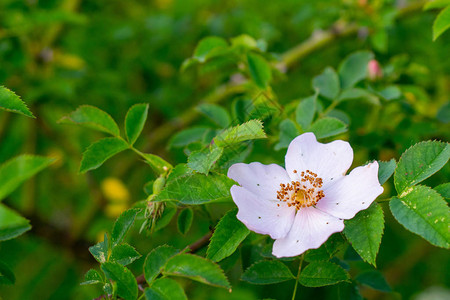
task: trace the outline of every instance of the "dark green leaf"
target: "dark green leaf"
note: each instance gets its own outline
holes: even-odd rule
[[[84,279],[85,281],[80,284],[82,285],[99,284],[103,284],[104,282],[103,278],[102,277],[98,271],[94,269],[90,269],[85,275]]]
[[[312,82],[313,88],[321,95],[329,99],[335,99],[339,93],[340,89],[340,84],[339,77],[334,69],[328,66],[321,74],[315,77]]]
[[[300,133],[296,126],[294,122],[289,119],[284,119],[286,120],[281,121],[279,126],[280,130],[280,138],[279,142],[274,146],[275,150],[279,150],[285,148],[287,148],[290,142],[296,137],[300,134]]]
[[[192,209],[188,208],[184,208],[180,213],[178,217],[178,221],[177,224],[179,232],[184,235],[185,234],[188,232],[192,224],[193,218],[193,213]]]
[[[247,53],[247,60],[250,73],[252,79],[256,85],[263,89],[267,88],[272,77],[272,73],[271,68],[268,62],[260,55],[253,53]]]
[[[129,146],[125,141],[119,138],[112,137],[110,138],[105,138],[98,141],[89,146],[83,154],[79,173],[84,173],[90,170],[96,169],[102,165],[106,160],[119,153],[127,149]]]
[[[197,109],[211,120],[222,128],[228,127],[231,123],[231,120],[229,115],[227,111],[222,107],[215,104],[205,103],[198,106]]]
[[[435,246],[446,248],[450,248],[450,233],[448,229],[448,225],[450,221],[450,211],[448,205],[439,193],[429,187],[420,185],[406,189],[400,196],[400,198],[393,198],[390,202],[390,206],[392,213],[399,223],[409,230],[421,236]]]
[[[70,124],[70,123],[79,125],[111,134],[111,135],[118,136],[120,135],[120,131],[117,124],[111,116],[105,112],[98,108],[93,106],[87,105],[82,105],[76,110],[61,119],[60,123],[66,124]]]
[[[352,219],[345,221],[344,233],[354,249],[361,257],[365,261],[375,266],[376,264],[376,258],[382,238],[384,227],[384,217],[382,209],[377,203],[373,203],[368,209],[361,211]]]
[[[111,252],[110,261],[113,261],[125,266],[140,258],[141,256],[134,248],[128,244],[121,244],[114,247],[113,247]]]
[[[112,245],[113,247],[118,244],[122,242],[123,239],[128,231],[132,226],[134,222],[135,218],[139,211],[138,209],[129,209],[121,214],[114,224],[111,237],[112,239]]]
[[[207,127],[193,127],[181,131],[172,136],[172,137],[169,142],[169,147],[183,147],[190,144],[194,142],[201,141],[206,133],[211,129]]]
[[[3,86],[0,86],[0,108],[9,111],[21,114],[30,117],[35,118],[24,102],[20,99],[20,97],[13,92],[7,88]]]
[[[263,126],[262,122],[258,120],[251,120],[247,122],[222,131],[219,135],[217,135],[214,139],[215,144],[220,147],[225,147],[242,142],[243,141],[257,139],[266,138],[266,134],[264,133]]]
[[[101,268],[105,274],[107,278],[116,282],[117,286],[117,294],[121,297],[126,300],[133,300],[137,299],[138,293],[138,288],[136,280],[133,274],[125,267],[115,262],[106,262],[101,265]]]
[[[250,232],[245,225],[236,218],[237,209],[233,209],[226,214],[219,222],[216,227],[207,250],[207,257],[213,261],[218,262],[234,253],[240,244],[247,236]]]
[[[327,261],[331,259],[340,249],[344,245],[345,241],[340,233],[334,233],[323,245],[316,249],[312,249],[306,252],[304,259],[309,262],[320,261]]]
[[[133,145],[141,133],[144,127],[147,118],[149,106],[148,104],[136,104],[131,107],[128,111],[125,120],[125,131],[127,138],[128,142]]]
[[[178,253],[178,250],[172,247],[167,245],[163,245],[156,248],[151,251],[147,256],[144,263],[144,275],[147,282],[150,285],[153,280],[159,275],[166,263],[170,258]]]
[[[396,163],[395,159],[391,159],[391,160],[386,162],[382,161],[378,161],[379,167],[378,175],[378,179],[381,185],[382,185],[391,177],[394,172],[396,167]]]
[[[353,86],[358,82],[366,77],[368,64],[371,59],[373,59],[373,53],[366,51],[359,51],[361,52],[356,52],[348,56],[341,64],[338,71],[340,79],[342,89],[346,89]]]
[[[337,135],[346,132],[348,129],[345,123],[338,119],[329,117],[325,117],[317,120],[309,127],[308,131],[313,132],[317,139],[325,138]]]
[[[434,190],[438,192],[447,202],[450,200],[450,183],[444,183],[435,187]]]
[[[29,221],[11,209],[7,207],[0,203],[0,241],[8,240],[16,237],[31,229],[31,224],[30,226]]]
[[[106,233],[104,236],[104,241],[100,242],[93,246],[89,247],[89,251],[92,255],[99,263],[103,263],[107,261],[108,257],[108,253],[109,249],[108,244],[108,237]]]
[[[180,254],[170,258],[164,268],[163,273],[167,275],[186,277],[206,284],[219,287],[230,288],[230,285],[222,269],[216,264],[202,257],[190,254]]]
[[[386,280],[381,272],[375,270],[371,270],[362,273],[358,275],[355,279],[362,284],[366,285],[374,289],[385,292],[389,292],[392,290],[386,281]]]
[[[245,270],[241,278],[243,280],[249,282],[253,284],[272,284],[290,280],[295,278],[287,266],[281,262],[277,260],[267,261],[269,260],[264,260],[255,263]]]
[[[160,278],[153,283],[150,288],[146,289],[144,293],[145,293],[146,300],[186,300],[188,299],[184,292],[183,288],[175,281],[169,278]]]
[[[449,5],[440,12],[436,18],[433,24],[433,41],[434,41],[443,33],[448,29],[450,28],[450,5]]]
[[[0,262],[0,285],[5,284],[9,285],[15,283],[15,277],[13,273],[7,265],[1,261]]]
[[[316,103],[317,95],[314,95],[301,100],[296,109],[296,122],[301,126],[303,130],[307,130],[311,124],[313,120],[316,109]]]
[[[312,262],[302,271],[300,275],[299,282],[303,285],[309,287],[318,287],[322,286],[331,285],[344,281],[348,281],[350,277],[348,273],[343,269],[341,267],[330,262]]]
[[[398,163],[394,176],[394,181],[397,192],[400,194],[407,188],[421,182],[441,169],[446,164],[450,157],[450,145],[447,143],[435,141],[426,141],[414,145],[403,153]]]
[[[221,156],[223,152],[223,148],[217,147],[211,146],[213,147],[208,147],[201,150],[194,151],[189,155],[188,160],[188,166],[192,169],[200,173],[207,174],[212,167]]]
[[[168,225],[175,215],[177,211],[176,205],[170,204],[165,206],[164,210],[161,215],[156,222],[156,224],[153,229],[154,233],[155,232],[164,228]],[[168,204],[168,202],[164,203]]]

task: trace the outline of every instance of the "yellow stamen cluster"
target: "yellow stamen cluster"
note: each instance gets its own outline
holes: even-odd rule
[[[299,181],[293,181],[290,183],[285,184],[281,183],[280,185],[280,189],[277,193],[277,199],[280,201],[285,202],[289,207],[294,206],[298,210],[303,207],[309,207],[317,204],[317,202],[325,196],[323,190],[319,190],[323,185],[323,180],[318,175],[314,173],[307,169],[306,172],[301,172],[299,177]],[[297,173],[297,169],[292,172]]]

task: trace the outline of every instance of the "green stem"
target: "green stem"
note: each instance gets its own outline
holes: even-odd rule
[[[293,300],[295,299],[296,294],[299,281],[299,279],[301,271],[303,260],[303,253],[300,257],[298,272],[296,278],[296,282],[294,288],[292,299]]]

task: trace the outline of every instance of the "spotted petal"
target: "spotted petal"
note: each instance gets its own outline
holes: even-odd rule
[[[239,208],[237,218],[246,225],[248,229],[261,234],[269,234],[274,239],[285,237],[289,231],[294,220],[295,212],[295,208],[289,207],[283,202],[264,199],[245,188],[235,185],[230,189],[233,200]]]
[[[313,207],[306,207],[308,208],[303,208],[298,211],[291,229],[286,237],[281,239],[278,239],[274,242],[272,254],[277,257],[290,257],[299,255],[310,249],[315,249],[321,246],[333,233],[342,231],[344,228],[344,224],[343,220],[336,218]]]
[[[276,200],[277,192],[280,188],[280,182],[285,184],[291,181],[284,168],[275,164],[265,165],[258,162],[254,162],[249,164],[239,163],[233,165],[229,168],[227,176],[239,183],[240,185],[259,197],[270,200]]]
[[[378,164],[376,161],[365,166],[358,167],[352,170],[350,174],[327,186],[325,186],[324,191],[325,197],[318,202],[316,206],[319,209],[338,218],[351,219],[361,210],[367,209],[371,204],[383,191],[383,189],[378,180]]]
[[[299,180],[299,172],[309,170],[317,174],[321,178],[322,178],[325,185],[329,181],[334,181],[345,175],[352,163],[353,159],[353,151],[348,142],[338,140],[325,144],[317,142],[315,135],[312,133],[305,133],[295,138],[290,144],[285,159],[286,170],[291,178],[295,181]],[[292,172],[296,169],[297,173]]]

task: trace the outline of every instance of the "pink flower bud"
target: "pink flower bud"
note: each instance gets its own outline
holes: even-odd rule
[[[368,66],[368,78],[373,81],[374,81],[383,77],[383,74],[382,69],[380,65],[377,60],[373,59],[369,61]]]

